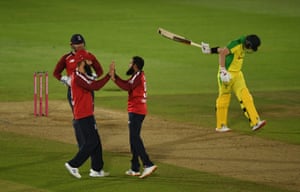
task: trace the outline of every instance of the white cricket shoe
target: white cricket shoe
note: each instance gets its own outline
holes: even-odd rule
[[[129,176],[139,176],[142,174],[140,172],[136,172],[131,169],[130,169],[124,173]]]
[[[256,125],[252,127],[252,131],[256,131],[260,129],[261,128],[266,125],[266,120],[261,120],[263,121],[259,121]]]
[[[221,132],[219,133],[227,132],[231,131],[231,129],[224,125],[220,128],[216,128],[216,132]]]
[[[109,176],[109,173],[104,171],[105,170],[100,170],[99,172],[97,171],[92,170],[94,169],[90,169],[90,171],[89,176],[92,177],[104,177]]]
[[[66,170],[67,169],[70,173],[70,174],[79,179],[81,178],[81,176],[79,172],[78,168],[76,168],[72,167],[69,163],[65,163]]]
[[[138,177],[140,178],[144,178],[152,174],[157,168],[157,166],[155,165],[149,167],[145,167],[143,172],[141,176]]]

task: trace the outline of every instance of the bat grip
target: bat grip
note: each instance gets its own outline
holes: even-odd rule
[[[194,42],[191,42],[191,45],[194,46],[201,48],[203,47],[199,44]]]

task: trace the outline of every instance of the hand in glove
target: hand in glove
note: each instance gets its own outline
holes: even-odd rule
[[[229,83],[231,79],[230,73],[224,68],[226,67],[221,67],[220,70],[220,77],[222,82],[225,83]]]
[[[201,47],[202,45],[201,50],[202,48],[202,53],[206,54],[210,54],[211,53],[211,49],[208,43],[201,42]]]
[[[98,77],[96,73],[92,73],[92,76],[95,81]]]
[[[62,84],[63,83],[64,85],[71,86],[71,78],[68,76],[62,76],[60,80]]]

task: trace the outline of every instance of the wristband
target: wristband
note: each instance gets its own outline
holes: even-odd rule
[[[218,54],[218,48],[220,47],[215,47],[211,48],[211,54]]]

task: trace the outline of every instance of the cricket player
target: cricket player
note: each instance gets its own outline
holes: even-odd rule
[[[72,51],[68,53],[63,55],[57,63],[53,73],[54,77],[60,81],[68,87],[67,97],[71,108],[73,110],[71,95],[70,82],[70,78],[72,74],[75,70],[77,66],[77,64],[75,61],[75,55],[78,50],[86,50],[85,45],[86,47],[86,43],[84,37],[80,34],[75,34],[71,36],[70,44]],[[101,76],[103,74],[103,70],[101,65],[94,55],[92,53],[88,52],[92,60],[88,61],[92,63],[91,64],[86,66],[86,70],[89,78],[94,79]],[[93,68],[96,74],[91,74],[91,71],[90,66]],[[66,71],[66,75],[62,75],[62,74],[64,70]]]
[[[70,82],[72,73],[74,72],[77,66],[77,64],[75,60],[75,55],[77,51],[82,50],[86,50],[85,45],[86,47],[86,43],[84,37],[80,34],[75,34],[71,36],[70,44],[72,51],[68,53],[63,55],[57,63],[53,73],[54,77],[60,81],[67,86],[67,98],[70,106],[73,112],[73,108],[71,94]],[[88,52],[89,56],[90,56],[89,65],[86,65],[85,68],[87,75],[88,79],[95,79],[103,74],[103,70],[101,65],[94,55],[92,53]],[[73,125],[75,132],[77,142],[79,147],[80,147],[82,142],[80,141],[82,140],[77,132],[77,126],[76,121],[73,120]],[[92,73],[91,68],[92,67],[93,68],[96,74]],[[65,69],[66,75],[62,75],[62,74]]]
[[[102,170],[104,164],[102,156],[102,149],[100,137],[97,129],[96,122],[94,116],[94,101],[93,97],[92,92],[101,88],[109,81],[110,75],[108,74],[100,80],[91,80],[86,74],[85,65],[91,65],[89,61],[93,58],[89,53],[84,50],[80,50],[76,52],[74,59],[77,64],[76,70],[72,73],[71,78],[71,90],[72,100],[74,119],[78,126],[78,132],[83,140],[78,152],[73,159],[64,164],[70,174],[77,178],[81,178],[78,168],[91,156],[91,162],[90,177],[104,177],[110,174]]]
[[[132,76],[127,80],[122,80],[119,76],[115,74],[115,66],[114,61],[111,65],[110,69],[114,70],[110,72],[112,77],[111,79],[122,89],[128,92],[128,110],[129,122],[128,120],[129,134],[130,146],[132,155],[131,164],[131,168],[124,174],[131,176],[139,176],[139,178],[144,178],[152,174],[157,168],[150,159],[145,149],[141,135],[141,130],[143,121],[147,113],[147,109],[146,100],[147,100],[146,93],[146,80],[145,75],[143,70],[144,62],[143,58],[137,56],[133,57],[128,70],[126,74]],[[142,175],[140,172],[140,168],[139,157],[143,164],[144,169]]]
[[[205,54],[219,54],[219,72],[217,76],[219,90],[219,94],[216,103],[216,132],[227,132],[232,130],[228,126],[227,119],[228,109],[230,102],[231,97],[231,93],[234,92],[246,117],[248,118],[252,131],[256,131],[263,127],[266,123],[266,120],[261,120],[256,110],[252,96],[247,88],[243,74],[243,72],[241,71],[245,55],[245,53],[256,52],[261,43],[260,38],[256,35],[249,35],[245,36],[242,36],[239,38],[230,42],[227,46],[222,48],[218,47],[210,48],[209,44],[202,42],[202,52]]]

